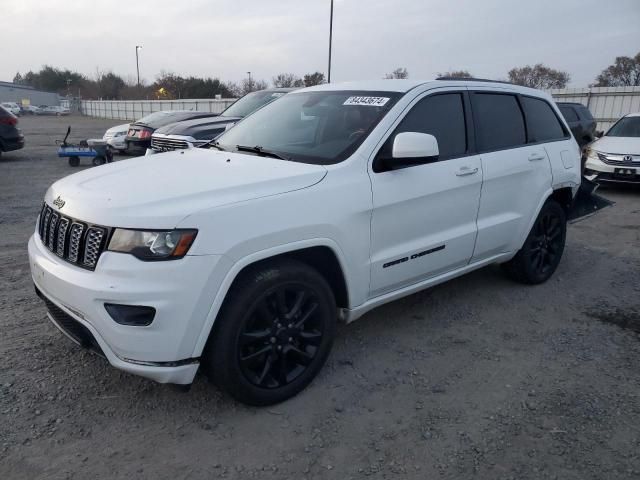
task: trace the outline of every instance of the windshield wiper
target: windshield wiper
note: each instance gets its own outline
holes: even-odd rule
[[[273,151],[267,150],[260,146],[256,146],[252,147],[250,146],[236,145],[236,150],[241,151],[252,152],[262,156],[280,159],[283,160],[291,160],[291,159]]]
[[[204,148],[213,147],[221,151],[226,151],[219,143],[219,142],[214,139],[198,146],[198,148]]]

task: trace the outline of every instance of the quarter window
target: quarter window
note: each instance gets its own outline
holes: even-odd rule
[[[438,140],[439,159],[445,159],[463,155],[467,152],[467,136],[465,122],[465,114],[462,93],[457,93],[432,95],[424,98],[415,105],[404,118],[393,134],[385,144],[380,155],[386,158],[391,157],[391,151],[393,140],[398,133],[409,132],[427,133],[432,135]]]
[[[566,137],[565,132],[560,122],[549,104],[545,101],[541,99],[530,97],[521,97],[524,110],[526,114],[529,138],[529,142],[542,142],[563,139]]]
[[[516,97],[508,94],[476,93],[472,96],[472,103],[476,127],[478,147],[480,151],[488,151],[523,145],[526,141],[525,126],[524,119]]]

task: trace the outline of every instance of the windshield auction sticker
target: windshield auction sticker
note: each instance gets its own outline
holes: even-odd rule
[[[359,96],[352,96],[347,98],[343,104],[344,105],[353,105],[374,106],[378,107],[383,106],[388,102],[389,98],[387,97],[360,96]]]

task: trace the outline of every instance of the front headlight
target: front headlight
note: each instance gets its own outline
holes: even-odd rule
[[[178,259],[185,256],[193,242],[197,234],[197,230],[189,229],[184,229],[168,231],[147,231],[124,229],[117,228],[114,232],[111,238],[107,249],[114,252],[129,253],[142,260],[165,260]]]

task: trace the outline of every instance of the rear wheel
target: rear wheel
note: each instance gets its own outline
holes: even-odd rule
[[[295,395],[306,387],[322,368],[330,351],[335,334],[336,320],[336,306],[333,294],[325,279],[317,271],[302,263],[290,260],[283,261],[253,269],[242,275],[229,292],[215,325],[205,350],[203,365],[212,380],[239,401],[253,405],[269,405],[283,401]]]
[[[555,200],[548,200],[541,210],[523,246],[513,259],[503,265],[504,270],[514,280],[528,284],[536,284],[544,282],[550,278],[555,271],[561,259],[566,239],[566,215],[564,209]]]
[[[95,157],[94,157],[92,162],[94,166],[98,166],[102,165],[106,163],[106,158],[103,156],[97,156]]]
[[[75,156],[71,156],[73,157],[69,157],[68,162],[71,167],[75,167],[79,166],[80,161],[79,157]]]

